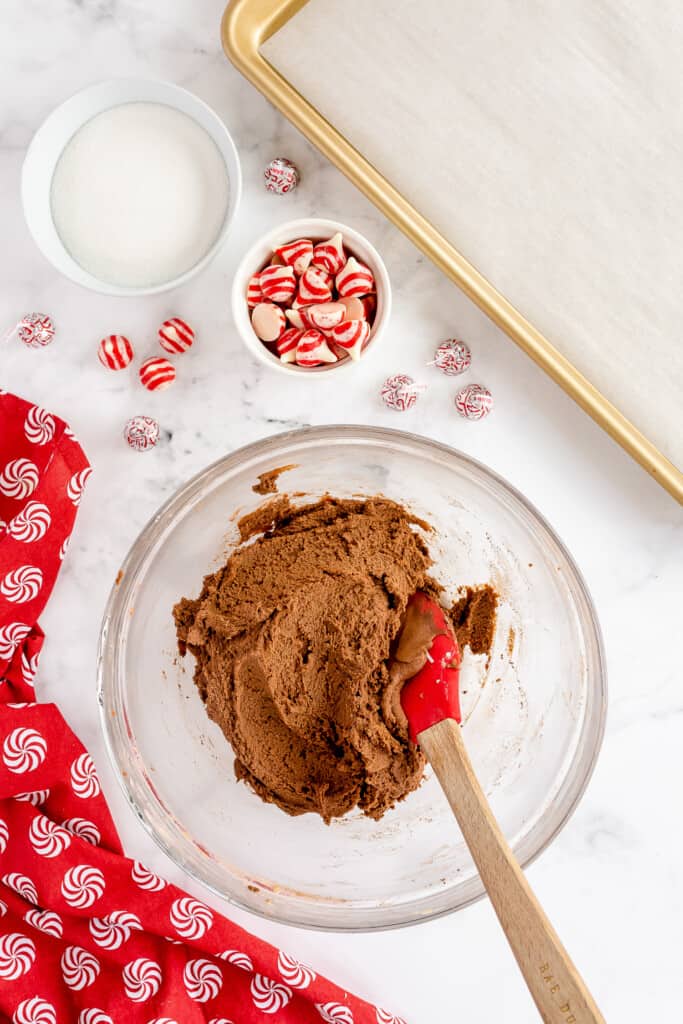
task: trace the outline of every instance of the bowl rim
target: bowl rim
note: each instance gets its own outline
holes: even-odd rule
[[[296,218],[272,227],[254,240],[238,262],[231,286],[231,313],[236,330],[248,351],[263,364],[273,370],[300,379],[318,379],[354,369],[357,364],[348,358],[339,363],[310,368],[283,363],[258,339],[251,325],[246,298],[246,285],[258,268],[257,254],[264,248],[272,249],[274,243],[281,244],[295,240],[303,234],[309,235],[320,230],[322,236],[339,232],[350,240],[349,249],[353,250],[356,244],[369,253],[365,258],[370,265],[376,280],[378,303],[371,334],[363,353],[363,362],[376,351],[387,330],[391,315],[392,303],[392,291],[390,277],[383,258],[375,246],[363,233],[349,225],[333,218],[310,216]]]
[[[524,871],[549,847],[570,819],[582,798],[594,772],[604,739],[607,709],[607,676],[603,637],[595,606],[584,577],[567,547],[547,520],[517,488],[485,464],[460,450],[425,436],[395,429],[357,424],[331,424],[300,428],[275,434],[243,446],[217,459],[195,474],[166,500],[140,531],[122,563],[117,579],[123,581],[132,579],[152,547],[154,538],[197,492],[224,471],[236,468],[269,452],[275,443],[279,448],[295,442],[310,440],[324,442],[331,437],[365,442],[394,441],[431,448],[441,455],[456,458],[504,490],[547,532],[566,562],[565,568],[572,575],[587,613],[586,629],[593,635],[595,669],[591,694],[594,705],[592,717],[584,716],[579,741],[555,798],[556,804],[564,799],[565,806],[547,835],[532,851],[518,860]],[[403,916],[397,920],[376,920],[385,908],[344,908],[347,914],[357,913],[364,918],[360,924],[344,920],[328,923],[271,910],[221,889],[205,877],[201,870],[172,848],[137,802],[127,781],[131,773],[123,770],[116,752],[115,732],[124,729],[120,716],[112,717],[107,706],[107,662],[111,663],[109,672],[114,682],[118,656],[115,637],[117,621],[123,612],[126,587],[114,581],[104,610],[97,652],[97,698],[100,725],[109,760],[127,803],[152,839],[175,866],[229,904],[271,921],[312,930],[343,933],[359,933],[392,930],[438,919],[475,903],[487,894],[476,869],[471,880],[473,891],[449,905],[420,912],[418,903],[402,906]],[[582,773],[572,777],[572,771],[583,753],[585,761]],[[164,807],[154,794],[149,794],[162,812]],[[592,737],[590,746],[584,747],[586,733]]]
[[[89,84],[66,97],[51,109],[35,130],[24,155],[21,170],[21,200],[24,219],[30,235],[42,255],[56,270],[75,283],[96,293],[131,298],[161,294],[187,283],[204,270],[222,248],[234,224],[240,204],[242,191],[242,173],[238,150],[232,135],[224,121],[210,105],[190,90],[173,82],[152,76],[113,76]],[[76,262],[66,248],[55,227],[50,205],[50,185],[58,160],[74,134],[90,120],[107,110],[132,102],[159,103],[185,114],[207,133],[216,146],[224,162],[229,189],[228,204],[222,226],[212,245],[195,264],[174,278],[149,286],[138,287],[114,284],[98,278]],[[59,130],[63,138],[51,172],[46,195],[35,199],[36,177],[41,175],[41,147],[62,118],[81,105],[87,105],[89,99],[94,105],[90,113],[78,118],[78,125],[72,132]],[[50,222],[50,246],[45,245],[46,232],[43,228],[43,213]]]

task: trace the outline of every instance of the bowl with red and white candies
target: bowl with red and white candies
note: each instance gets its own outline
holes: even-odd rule
[[[391,305],[391,290],[387,270],[379,254],[366,238],[348,226],[326,219],[310,218],[290,222],[270,231],[255,243],[240,263],[233,282],[232,306],[235,323],[248,349],[261,361],[279,371],[303,377],[351,369],[375,350],[388,322]]]

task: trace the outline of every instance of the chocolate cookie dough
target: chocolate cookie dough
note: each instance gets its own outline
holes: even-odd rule
[[[259,475],[257,483],[252,486],[252,490],[256,493],[264,495],[273,494],[278,491],[278,483],[280,475],[290,470],[297,468],[295,464],[290,464],[267,471]]]
[[[424,757],[410,742],[399,699],[400,679],[390,672],[391,653],[401,629],[409,597],[418,589],[438,596],[439,587],[429,575],[431,560],[426,542],[430,527],[387,499],[347,500],[329,498],[294,509],[285,497],[277,497],[239,523],[243,542],[220,571],[206,577],[198,600],[182,599],[173,610],[181,655],[189,650],[196,659],[195,681],[210,717],[219,725],[234,749],[236,777],[246,780],[259,796],[293,815],[316,811],[326,822],[356,807],[376,819],[420,784],[424,767]],[[458,610],[461,621],[468,619],[464,607]]]

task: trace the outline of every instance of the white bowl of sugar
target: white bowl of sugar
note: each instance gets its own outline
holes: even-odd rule
[[[237,210],[241,192],[241,171],[236,147],[223,121],[200,98],[169,82],[140,79],[112,79],[84,89],[57,107],[36,132],[27,152],[22,170],[22,201],[28,228],[44,256],[68,278],[94,291],[121,296],[149,295],[165,291],[189,281],[211,261],[225,240]]]

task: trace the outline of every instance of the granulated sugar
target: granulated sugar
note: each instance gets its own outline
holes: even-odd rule
[[[135,102],[108,109],[85,124],[67,144],[56,166],[51,189],[51,205],[55,227],[66,249],[81,267],[103,282],[124,287],[146,287],[162,284],[190,270],[214,245],[227,215],[229,195],[228,172],[221,153],[212,138],[195,120],[171,107],[154,103]]]

